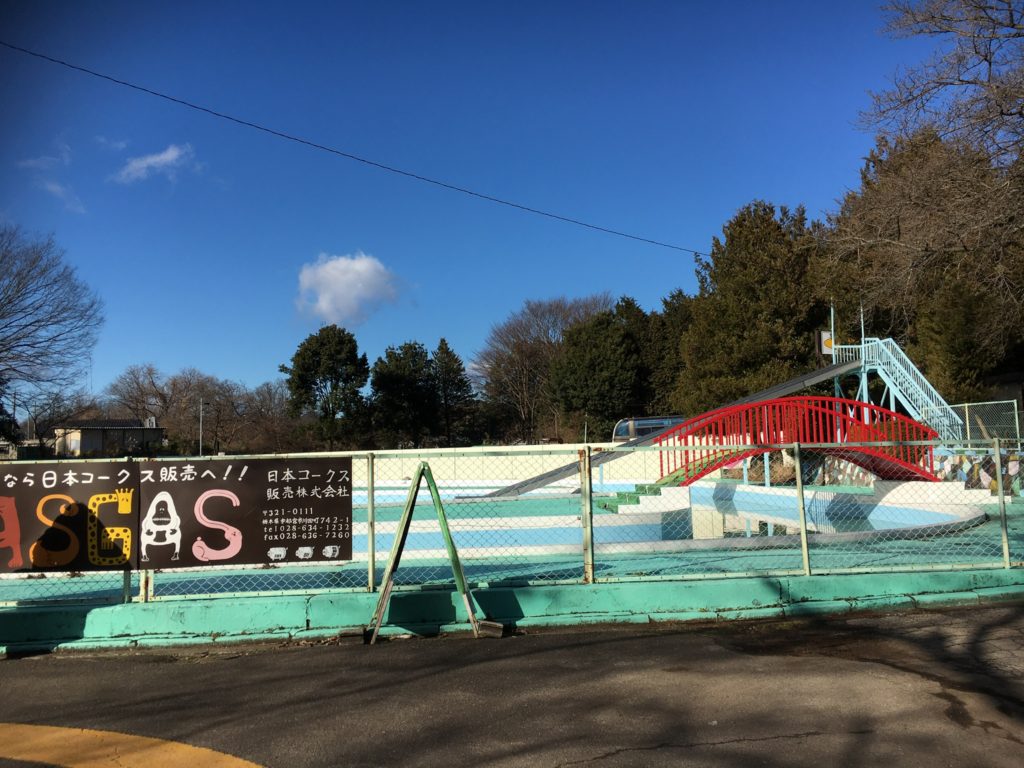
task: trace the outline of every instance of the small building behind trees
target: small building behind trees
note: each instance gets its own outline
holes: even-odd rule
[[[137,419],[122,419],[76,420],[54,427],[54,454],[59,457],[80,457],[85,458],[111,456],[147,455],[155,454],[163,447],[165,440],[164,429],[156,426],[155,418],[144,421]]]

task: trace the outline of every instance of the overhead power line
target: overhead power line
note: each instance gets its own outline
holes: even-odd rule
[[[601,226],[500,198],[375,161],[351,153],[231,115],[75,64],[0,40],[0,45],[14,51],[46,61],[198,111],[203,113],[283,139],[354,161],[388,172],[423,182],[490,202],[604,233],[656,246],[698,255],[707,255],[700,251]]]

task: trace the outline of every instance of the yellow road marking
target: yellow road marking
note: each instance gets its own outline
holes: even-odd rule
[[[62,727],[0,723],[0,758],[38,762],[68,768],[109,768],[112,764],[122,768],[253,768],[262,768],[255,763],[209,749],[160,739],[108,731]]]

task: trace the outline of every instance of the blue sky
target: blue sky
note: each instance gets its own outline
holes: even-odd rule
[[[702,251],[737,209],[758,198],[823,216],[857,177],[874,137],[855,126],[870,89],[884,89],[898,67],[918,62],[929,50],[919,42],[886,38],[882,13],[875,2],[247,3],[173,2],[0,2],[0,39],[391,166],[595,224]],[[188,366],[251,386],[276,378],[300,341],[328,321],[351,329],[371,362],[388,347],[414,339],[432,349],[443,336],[469,364],[492,328],[529,300],[610,291],[654,310],[673,289],[696,290],[692,255],[574,227],[440,189],[273,137],[0,47],[0,219],[34,233],[53,234],[82,278],[104,298],[106,317],[87,386],[98,392],[130,364],[152,362],[168,374]]]

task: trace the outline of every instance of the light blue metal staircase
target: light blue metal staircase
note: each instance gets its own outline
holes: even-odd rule
[[[898,400],[911,417],[935,429],[943,440],[960,441],[964,436],[964,425],[962,420],[935,389],[893,339],[865,338],[860,345],[835,345],[834,350],[834,360],[836,364],[860,361],[862,369],[861,388],[858,399],[867,400],[867,373],[874,373],[884,382],[891,398]]]

